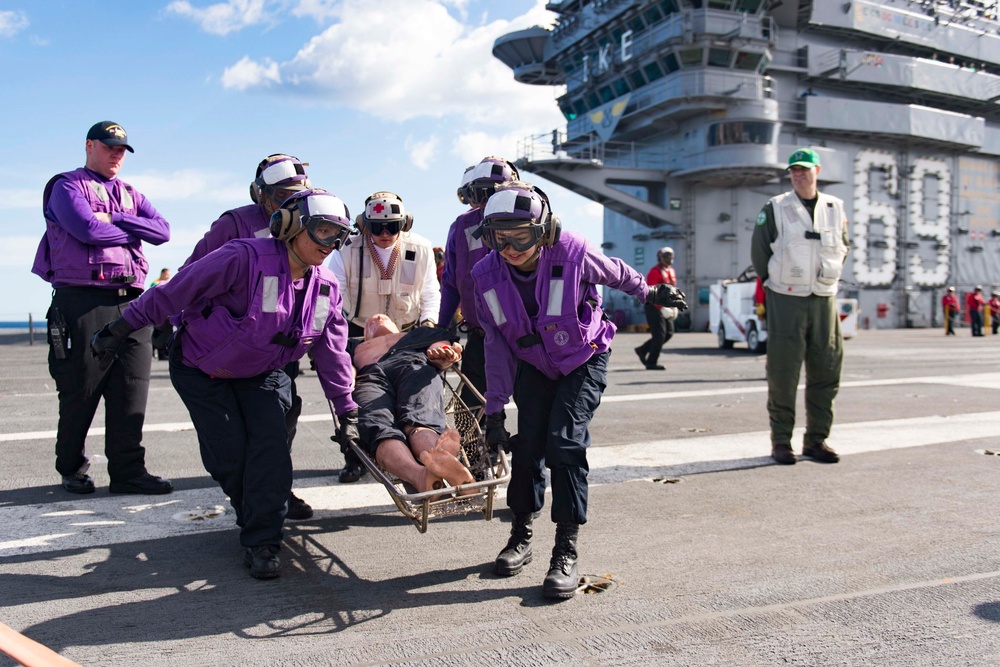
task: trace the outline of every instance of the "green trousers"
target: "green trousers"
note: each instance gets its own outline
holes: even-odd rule
[[[784,295],[766,289],[767,324],[768,328],[767,351],[768,407],[772,444],[790,444],[795,421],[796,393],[803,362],[805,363],[805,394],[806,424],[805,443],[822,443],[829,435],[833,421],[833,403],[838,392],[843,363],[843,341],[835,298],[812,295],[805,297]]]

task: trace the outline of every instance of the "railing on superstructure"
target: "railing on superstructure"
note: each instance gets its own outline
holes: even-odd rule
[[[648,145],[637,142],[604,142],[592,134],[566,140],[565,136],[556,129],[548,133],[530,136],[518,142],[518,159],[529,163],[549,160],[566,161],[591,164],[596,166],[647,169],[666,169],[667,162],[666,158],[661,149],[651,149]]]

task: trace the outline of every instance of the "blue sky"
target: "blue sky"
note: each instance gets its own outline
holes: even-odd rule
[[[4,63],[3,115],[7,158],[0,163],[0,321],[44,318],[51,287],[29,271],[42,232],[41,191],[51,175],[83,166],[85,131],[98,120],[113,120],[124,126],[137,153],[128,155],[120,176],[145,194],[172,226],[172,241],[158,248],[146,246],[153,276],[163,267],[178,267],[207,228],[224,210],[249,203],[248,187],[258,160],[270,153],[285,152],[306,160],[313,185],[338,194],[355,214],[368,194],[382,189],[399,193],[415,217],[414,230],[443,246],[448,226],[463,209],[454,194],[466,166],[490,154],[516,159],[518,142],[531,135],[545,135],[564,124],[555,104],[558,88],[516,84],[509,69],[491,55],[492,42],[500,35],[533,25],[551,25],[554,15],[544,9],[545,0],[271,0],[100,2],[93,0],[0,0],[0,62]],[[566,228],[578,230],[600,243],[602,207],[541,180]]]

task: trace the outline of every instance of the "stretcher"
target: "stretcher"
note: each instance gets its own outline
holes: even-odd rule
[[[385,486],[398,510],[411,520],[420,533],[426,533],[430,519],[481,512],[486,520],[491,520],[498,487],[510,480],[510,465],[505,451],[494,454],[488,449],[480,424],[485,411],[485,399],[457,368],[451,368],[442,373],[445,396],[447,425],[457,430],[461,437],[460,460],[470,471],[476,482],[419,493],[407,483],[382,469],[362,448],[352,443],[351,447],[371,475]],[[463,394],[474,397],[474,405],[469,405],[463,399]]]

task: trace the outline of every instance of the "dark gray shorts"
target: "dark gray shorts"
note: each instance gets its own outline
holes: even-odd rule
[[[367,366],[358,372],[353,397],[359,408],[359,431],[364,449],[374,459],[378,445],[387,438],[393,438],[408,442],[401,428],[408,425],[430,428],[439,434],[444,432],[446,424],[443,382],[437,369],[428,362],[424,352],[408,354],[400,354]]]

